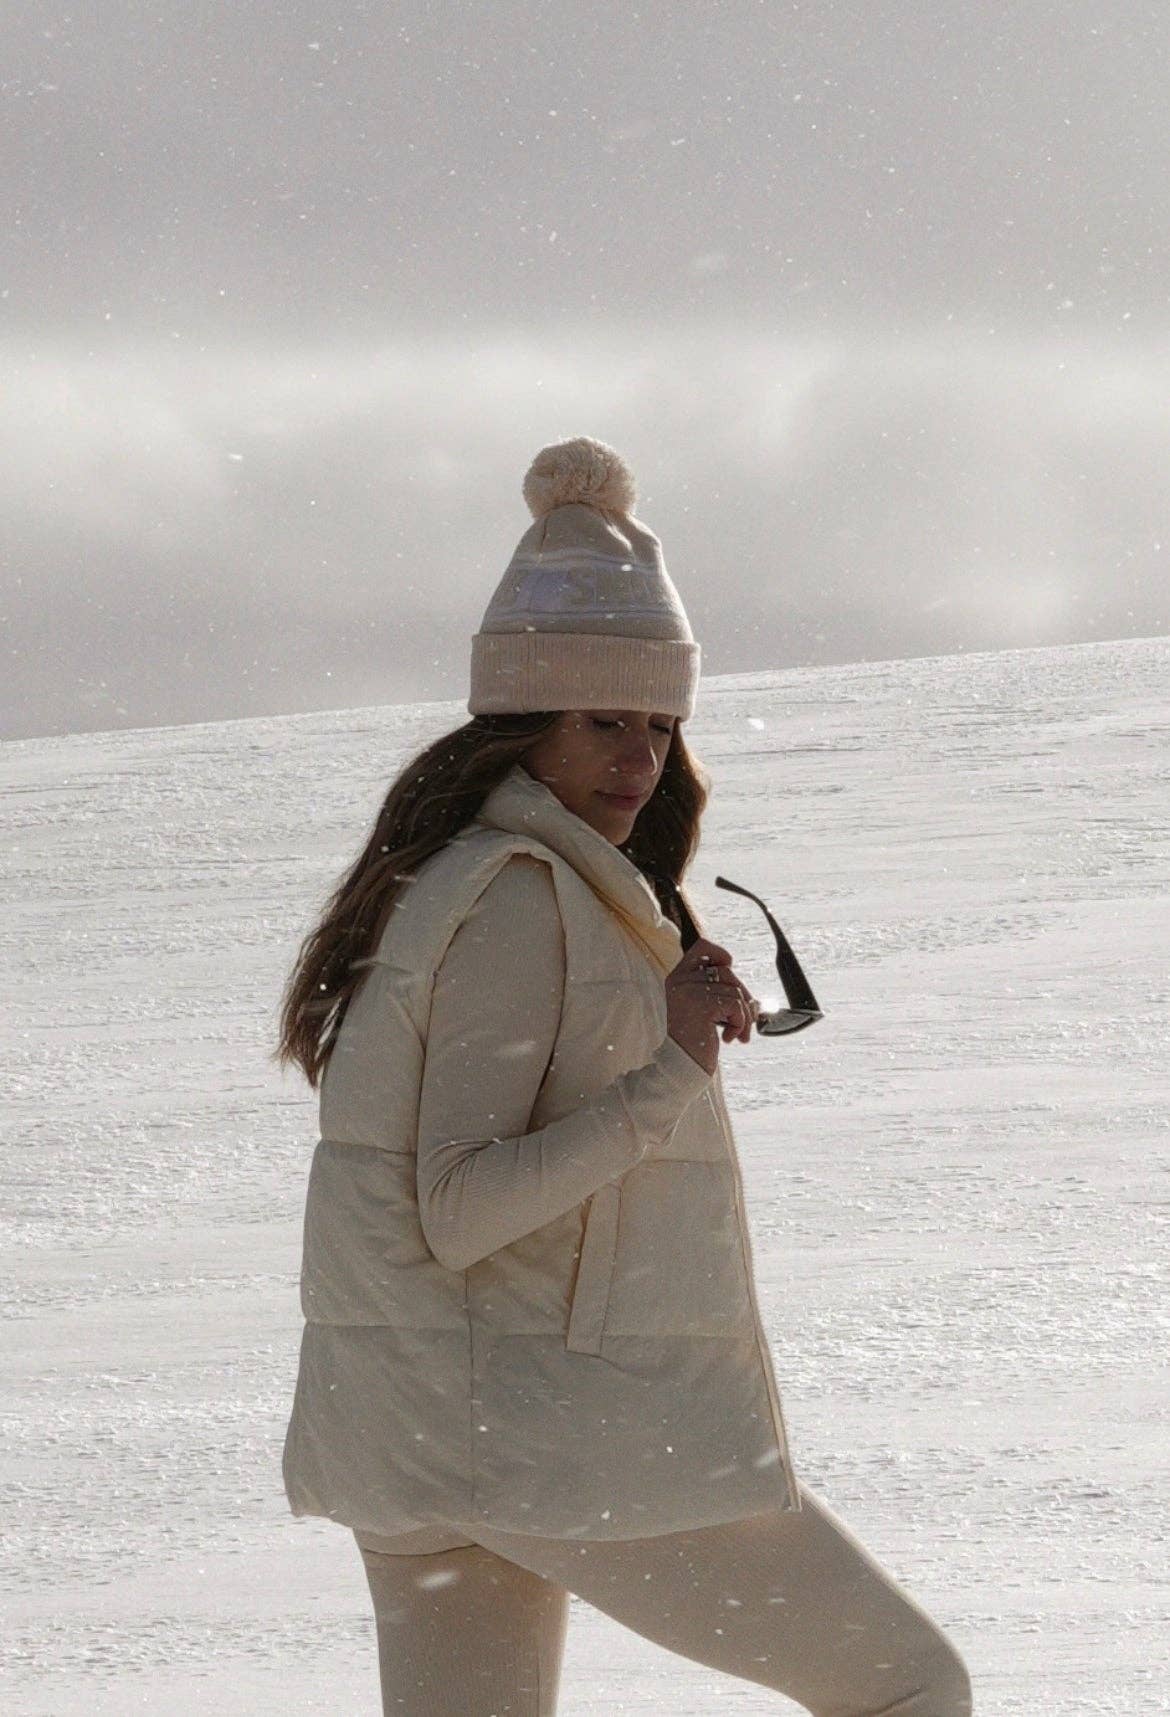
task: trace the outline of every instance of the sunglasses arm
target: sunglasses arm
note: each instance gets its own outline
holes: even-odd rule
[[[805,975],[782,930],[767,906],[757,895],[721,876],[716,876],[715,882],[717,886],[733,891],[753,900],[763,911],[776,940],[777,950],[777,967],[789,1006],[794,1009],[822,1012]]]

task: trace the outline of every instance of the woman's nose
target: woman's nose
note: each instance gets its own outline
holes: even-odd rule
[[[627,776],[642,771],[652,774],[657,766],[657,756],[649,734],[630,734],[620,750],[618,762],[613,765],[614,769]]]

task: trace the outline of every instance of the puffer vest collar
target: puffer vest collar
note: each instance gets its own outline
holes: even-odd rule
[[[662,913],[652,888],[637,867],[616,845],[563,805],[553,792],[517,763],[487,796],[474,821],[511,833],[531,836],[554,850],[570,864],[619,917],[664,975],[675,969],[683,952],[679,929]]]

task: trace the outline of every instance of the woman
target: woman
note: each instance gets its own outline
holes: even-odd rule
[[[738,1162],[718,1071],[719,1042],[748,1041],[758,1009],[726,951],[700,934],[683,953],[679,883],[695,851],[708,790],[682,740],[697,688],[700,654],[654,534],[633,518],[633,478],[611,447],[581,437],[542,449],[523,482],[533,517],[472,641],[470,722],[428,747],[393,783],[368,844],[303,947],[285,997],[280,1054],[320,1085],[321,1132],[308,1183],[301,1290],[306,1322],[283,1471],[292,1512],[332,1517],[355,1532],[374,1601],[384,1711],[403,1717],[545,1717],[554,1711],[571,1592],[686,1657],[784,1694],[820,1717],[967,1717],[971,1702],[966,1668],[945,1635],[794,1473],[756,1296]]]

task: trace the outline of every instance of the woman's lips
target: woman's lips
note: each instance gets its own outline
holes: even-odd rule
[[[643,801],[643,794],[624,795],[602,792],[600,796],[604,797],[614,803],[628,809],[635,809],[640,807]]]

